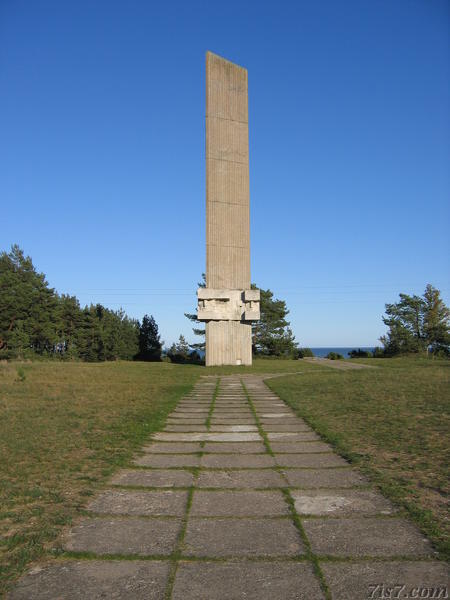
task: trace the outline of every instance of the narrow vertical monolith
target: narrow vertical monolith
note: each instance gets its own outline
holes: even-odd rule
[[[250,290],[249,172],[248,131],[248,79],[247,70],[208,51],[206,58],[206,288],[198,289],[198,319],[206,322],[206,366],[252,364],[251,321],[259,319],[259,290]]]

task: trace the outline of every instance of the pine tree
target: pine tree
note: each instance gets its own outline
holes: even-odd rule
[[[402,353],[441,352],[446,354],[450,352],[449,310],[441,299],[439,290],[428,284],[422,297],[400,293],[400,302],[385,305],[386,314],[383,318],[383,322],[388,328],[388,332],[379,339],[384,345],[385,354],[394,355]]]
[[[298,348],[292,331],[289,326],[291,324],[285,319],[289,312],[285,301],[273,298],[273,292],[269,289],[266,290],[260,289],[260,320],[252,324],[252,344],[254,355],[270,356],[289,357],[298,358]],[[257,288],[253,283],[251,288]]]
[[[201,327],[195,326],[193,329],[193,333],[198,336],[205,338],[205,326]],[[204,340],[202,342],[198,342],[190,345],[193,349],[205,351],[205,342]],[[183,313],[187,318],[194,323],[198,323],[197,313]],[[198,287],[205,288],[206,286],[206,278],[205,273],[202,273],[202,281],[197,284]]]
[[[191,354],[189,345],[183,335],[180,335],[177,343],[173,343],[169,349],[167,355],[171,360],[173,362],[180,363],[184,363],[189,362],[191,358]],[[195,359],[199,358],[196,355]]]
[[[139,336],[138,340],[139,350],[138,356],[139,360],[152,361],[160,361],[161,359],[162,344],[160,340],[160,336],[158,332],[158,327],[152,315],[151,316],[145,315],[139,329]]]

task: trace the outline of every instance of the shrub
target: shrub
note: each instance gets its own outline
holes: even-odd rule
[[[299,358],[314,357],[314,355],[311,349],[309,348],[300,348],[299,351]]]
[[[340,354],[335,352],[329,352],[326,356],[325,358],[332,360],[340,360],[344,358],[343,355]]]
[[[364,351],[359,348],[356,350],[354,349],[347,353],[352,358],[368,358],[372,357],[372,354],[368,351]]]

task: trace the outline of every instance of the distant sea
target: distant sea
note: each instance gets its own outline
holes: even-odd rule
[[[325,357],[329,352],[333,352],[341,354],[345,358],[349,358],[347,353],[354,349],[361,349],[361,350],[373,352],[374,347],[355,346],[349,347],[330,347],[310,348],[316,357]],[[202,359],[205,353],[201,350],[198,351]]]
[[[360,349],[366,351],[373,352],[374,347],[354,346],[350,347],[327,347],[313,348],[315,347],[310,348],[316,357],[325,357],[328,353],[333,352],[340,354],[346,358],[348,358],[348,352],[354,349]]]

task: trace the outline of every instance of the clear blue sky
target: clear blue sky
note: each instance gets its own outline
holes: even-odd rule
[[[429,281],[449,300],[450,93],[449,76],[450,3],[446,0],[425,0],[193,1],[161,2],[64,0],[44,1],[0,0],[0,168],[1,250],[17,242],[58,291],[77,295],[82,303],[99,302],[114,309],[123,306],[130,316],[155,315],[164,340],[170,343],[182,332],[193,342],[190,324],[182,312],[194,309],[196,284],[205,265],[204,62],[207,49],[249,68],[252,280],[288,302],[293,330],[302,345],[321,346],[373,345],[384,330],[381,320],[385,302],[396,301],[399,292],[421,293]]]

